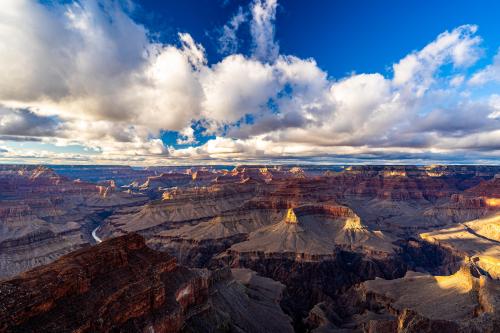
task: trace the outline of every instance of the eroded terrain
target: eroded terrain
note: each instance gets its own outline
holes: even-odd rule
[[[111,331],[115,328],[157,332],[226,330],[240,332],[314,331],[419,332],[494,332],[499,330],[500,226],[500,167],[476,166],[362,166],[319,168],[242,166],[230,169],[207,167],[134,169],[109,167],[99,176],[99,167],[60,168],[63,175],[48,167],[3,166],[0,175],[0,257],[2,298],[2,317],[14,319],[15,325],[0,327],[0,331],[31,330],[42,321],[45,332],[55,328],[83,331]],[[116,268],[108,271],[99,256],[124,253]],[[75,318],[63,307],[78,301],[78,312],[93,310],[91,315]],[[36,298],[38,305],[9,304],[14,297]],[[33,295],[25,288],[39,284],[55,289]],[[67,271],[68,276],[84,276],[80,282],[71,282],[75,278],[52,281]],[[183,280],[176,278],[176,270],[183,270]],[[177,298],[188,289],[186,301]],[[59,325],[54,322],[59,315],[65,318]],[[144,299],[155,299],[146,307]],[[55,300],[51,294],[62,295]]]

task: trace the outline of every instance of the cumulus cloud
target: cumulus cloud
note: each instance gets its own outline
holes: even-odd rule
[[[197,142],[196,139],[193,127],[189,126],[191,127],[187,127],[179,132],[179,137],[176,142],[178,143],[176,144],[192,144]]]
[[[238,49],[237,30],[248,19],[253,46],[251,54],[229,54],[217,63],[208,64],[204,48],[187,33],[180,33],[176,45],[151,41],[149,29],[131,20],[129,10],[118,2],[85,0],[59,4],[45,4],[24,0],[7,0],[0,15],[0,116],[0,141],[39,140],[44,144],[57,146],[80,145],[88,149],[88,155],[52,153],[48,150],[17,152],[27,158],[56,161],[66,158],[81,161],[152,163],[193,160],[244,161],[309,158],[323,159],[360,155],[368,158],[384,156],[426,156],[470,152],[499,156],[500,102],[498,96],[475,96],[470,86],[500,80],[496,57],[492,64],[470,75],[468,71],[482,54],[480,38],[475,25],[464,25],[438,35],[435,40],[395,62],[390,76],[379,73],[360,73],[341,78],[331,78],[314,60],[279,54],[279,45],[275,40],[276,0],[253,0],[247,10],[240,9],[221,30],[220,44],[224,53],[235,53]],[[162,131],[178,131],[177,144],[190,146],[180,149],[169,148],[160,138]],[[199,146],[194,124],[201,124],[214,138]],[[439,72],[445,65],[451,72],[444,76]],[[14,158],[16,152],[8,151],[10,158]]]
[[[227,132],[228,137],[215,139],[198,148],[179,150],[176,154],[197,158],[218,157],[237,161],[247,158],[290,158],[324,156],[346,156],[350,154],[385,154],[395,156],[404,151],[409,156],[424,156],[429,152],[450,156],[451,152],[472,150],[487,151],[491,155],[497,148],[499,123],[496,119],[495,100],[474,100],[471,95],[457,89],[465,79],[466,71],[481,56],[480,39],[476,34],[477,26],[467,25],[441,34],[421,50],[413,52],[395,64],[393,78],[386,77],[378,73],[354,75],[332,82],[312,59],[305,60],[290,56],[279,56],[270,66],[277,89],[268,98],[274,103],[262,112],[262,105],[253,108],[254,120],[248,124],[239,124]],[[440,68],[451,63],[456,73],[451,81],[446,77],[439,77]]]
[[[143,64],[143,54],[148,44],[145,28],[134,23],[118,5],[109,4],[103,7],[94,1],[86,1],[65,6],[56,5],[49,7],[33,1],[19,0],[7,0],[3,5],[0,30],[2,63],[9,65],[0,67],[0,76],[9,79],[1,81],[0,96],[3,100],[12,100],[28,102],[48,100],[70,102],[76,99],[98,94],[113,93],[117,84],[127,84],[131,78],[129,73]],[[112,119],[117,111],[101,100],[99,110],[90,109]]]
[[[30,113],[19,111],[3,118],[4,131],[26,130],[24,135],[33,135],[26,125],[22,126],[20,116],[27,121],[39,121],[39,127],[48,128],[45,120],[56,116],[62,124],[60,135],[68,140],[107,151],[128,142],[131,148],[148,149],[152,152],[160,153],[166,149],[158,149],[158,143],[150,139],[159,133],[160,129],[182,130],[200,113],[201,87],[197,78],[197,70],[206,64],[204,49],[187,34],[179,34],[180,47],[156,44],[149,40],[147,29],[133,21],[119,2],[99,2],[90,0],[66,4],[44,5],[31,1],[7,0],[0,15],[0,61],[6,66],[0,66],[0,100],[4,105],[15,108],[29,108]],[[14,115],[18,124],[13,127]]]
[[[418,96],[421,96],[430,86],[434,82],[436,70],[445,64],[450,63],[457,68],[469,66],[476,62],[481,52],[477,45],[481,42],[481,38],[475,34],[477,30],[477,26],[473,25],[463,25],[451,31],[447,31],[441,34],[432,42],[419,51],[413,52],[402,59],[393,66],[394,74],[393,83],[399,86],[405,86]]]
[[[253,59],[248,59],[241,55],[230,55],[210,68],[206,68],[201,73],[200,80],[204,93],[205,97],[202,103],[204,114],[207,118],[215,121],[219,123],[232,123],[238,120],[246,114],[258,113],[261,107],[264,107],[269,98],[273,96],[277,93],[278,86],[273,73],[273,68],[269,65]]]

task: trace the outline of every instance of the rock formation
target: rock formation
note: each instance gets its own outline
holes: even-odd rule
[[[251,332],[291,330],[290,317],[296,332],[314,331],[353,330],[372,332],[461,331],[495,331],[498,319],[497,302],[499,270],[499,167],[477,166],[355,166],[350,167],[304,166],[238,166],[234,168],[195,167],[104,168],[103,177],[94,176],[95,184],[90,181],[92,168],[62,168],[65,177],[46,167],[0,167],[0,184],[4,190],[0,194],[0,268],[4,278],[50,262],[67,253],[80,249],[47,266],[42,266],[3,283],[15,295],[43,301],[30,318],[31,303],[11,304],[7,296],[0,300],[0,305],[9,304],[4,314],[21,313],[15,331],[29,330],[42,321],[41,330],[64,329],[54,319],[58,313],[69,330],[82,326],[84,330],[175,331],[200,332],[220,329]],[[43,293],[61,295],[61,303],[25,289],[39,283],[48,287]],[[64,307],[78,310],[83,316],[71,316]],[[102,261],[109,261],[113,271],[104,269]],[[96,272],[92,266],[90,257],[96,257]],[[121,257],[117,262],[111,254],[116,252]],[[428,302],[423,298],[422,293],[429,293]],[[437,308],[435,315],[427,309]],[[101,240],[97,247],[88,247]]]
[[[237,253],[241,256],[245,253],[252,254],[263,253],[267,256],[285,253],[290,254],[297,259],[306,260],[317,260],[321,257],[332,255],[339,248],[355,251],[359,249],[365,249],[369,251],[391,253],[394,247],[391,243],[393,240],[378,232],[369,230],[361,223],[360,219],[353,211],[346,207],[329,205],[314,205],[304,205],[288,209],[283,219],[278,222],[257,230],[249,235],[248,240],[234,245],[228,250],[232,253]]]
[[[498,280],[494,280],[483,275],[475,276],[474,265],[466,265],[451,276],[432,276],[427,274],[408,272],[404,278],[393,280],[376,279],[364,282],[357,290],[364,307],[376,312],[371,318],[365,315],[353,316],[366,331],[401,332],[495,332],[500,329],[500,284]]]
[[[0,229],[0,279],[14,275],[36,266],[48,263],[62,255],[93,243],[90,231],[102,220],[102,216],[110,213],[112,209],[119,207],[144,204],[146,197],[139,195],[132,195],[116,190],[113,182],[103,185],[97,185],[60,176],[51,169],[46,167],[21,167],[14,166],[1,168],[0,173]]]
[[[472,261],[489,275],[500,280],[500,212],[490,217],[470,221],[460,224],[426,233],[420,235],[422,239],[448,249],[457,256],[463,258],[464,261]]]
[[[33,269],[17,277],[0,283],[0,332],[116,332],[211,332],[220,330],[251,332],[293,332],[289,319],[278,306],[282,288],[280,284],[258,276],[248,271],[235,271],[234,276],[228,269],[219,271],[193,270],[177,265],[174,257],[149,249],[142,238],[134,233],[107,241],[94,247],[77,251],[63,257],[48,265]]]

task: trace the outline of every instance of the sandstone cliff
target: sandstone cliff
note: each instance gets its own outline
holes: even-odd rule
[[[367,331],[377,332],[381,331],[394,332],[495,332],[500,329],[500,285],[498,281],[482,275],[477,275],[474,266],[469,264],[463,267],[456,273],[450,276],[432,276],[418,273],[410,272],[403,278],[390,281],[381,279],[364,282],[360,287],[359,291],[366,306],[379,312],[385,312],[392,315],[392,319],[377,320],[377,319],[366,321],[362,323]]]
[[[0,279],[14,275],[36,266],[48,263],[62,255],[93,243],[91,235],[92,230],[107,213],[118,207],[139,205],[145,202],[145,197],[140,195],[134,195],[117,190],[113,181],[101,185],[97,185],[61,176],[48,167],[31,167],[6,166],[0,169],[0,224]]]
[[[0,332],[110,332],[114,331],[133,332],[209,332],[223,329],[252,332],[292,332],[289,318],[282,313],[278,305],[282,288],[278,283],[256,276],[250,272],[235,272],[242,282],[235,281],[229,270],[211,272],[204,270],[191,270],[178,265],[173,257],[150,249],[146,246],[143,238],[135,234],[131,234],[104,242],[94,247],[78,251],[63,257],[48,265],[36,268],[12,279],[0,283]]]

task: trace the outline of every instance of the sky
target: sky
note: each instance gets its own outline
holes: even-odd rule
[[[0,3],[0,163],[91,164],[163,165],[176,164],[301,163],[341,164],[371,163],[376,164],[500,164],[500,22],[494,15],[500,11],[499,1],[461,1],[448,2],[379,0],[328,1],[228,0],[141,1],[51,0],[5,0]]]

